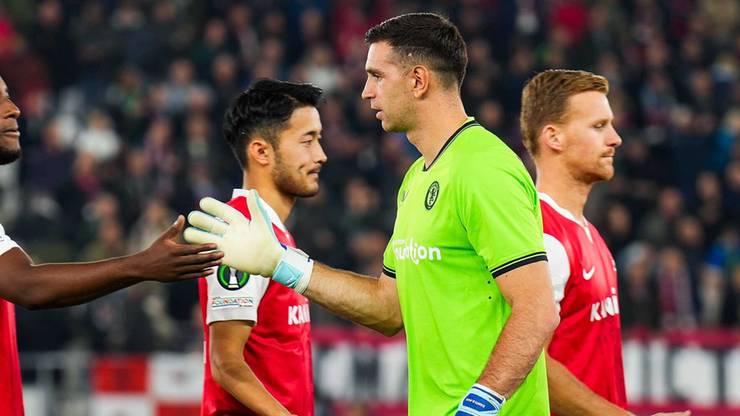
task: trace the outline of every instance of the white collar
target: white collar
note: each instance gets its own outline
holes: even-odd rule
[[[574,222],[584,228],[588,228],[588,221],[584,216],[584,223],[582,223],[576,219],[574,215],[571,212],[557,204],[552,197],[543,192],[538,192],[539,199],[545,202],[553,208],[557,212],[562,216]]]
[[[265,200],[260,197],[261,202],[267,213],[272,223],[278,226],[279,229],[287,233],[287,229],[281,220],[276,212]],[[233,189],[232,198],[233,199],[241,196],[246,197],[248,193],[248,189],[238,188]]]

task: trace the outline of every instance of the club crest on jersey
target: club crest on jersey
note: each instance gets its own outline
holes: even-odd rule
[[[431,210],[434,205],[437,201],[440,190],[440,186],[438,182],[434,181],[430,186],[426,194],[425,201],[425,206],[427,210]]]
[[[249,274],[240,271],[224,265],[218,267],[216,274],[219,283],[225,290],[238,290],[245,286],[250,278]]]

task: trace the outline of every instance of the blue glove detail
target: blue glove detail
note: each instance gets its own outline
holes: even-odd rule
[[[303,275],[303,271],[284,261],[280,261],[278,265],[273,274],[272,278],[276,281],[290,288],[295,288],[298,282]],[[281,244],[284,249],[287,250],[286,246]]]
[[[281,244],[281,246],[285,251],[281,257],[272,275],[272,279],[286,286],[295,290],[299,293],[303,293],[307,288],[313,266],[313,260],[310,259],[307,254],[295,248],[285,246]]]
[[[463,399],[458,408],[454,416],[497,416],[502,407],[505,402],[505,398],[492,390],[480,384],[474,384]]]

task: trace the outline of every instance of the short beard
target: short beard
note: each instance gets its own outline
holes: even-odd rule
[[[408,103],[403,109],[398,112],[399,118],[394,124],[389,126],[385,131],[391,133],[406,133],[411,130],[413,125],[412,120],[410,116],[415,113],[415,107]]]
[[[614,175],[614,171],[611,172],[611,174],[603,175],[596,173],[585,171],[587,172],[579,172],[574,178],[580,182],[591,185],[599,182],[611,180]]]
[[[308,189],[303,185],[286,169],[279,152],[275,152],[276,157],[275,162],[275,166],[272,172],[272,178],[275,183],[278,190],[283,193],[292,197],[310,197],[314,196],[318,193],[318,189]]]
[[[0,165],[4,165],[12,163],[20,158],[22,152],[20,148],[12,149],[5,148],[0,146]]]

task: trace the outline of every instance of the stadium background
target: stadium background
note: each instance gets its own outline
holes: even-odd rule
[[[0,7],[0,71],[22,111],[21,126],[24,155],[20,163],[0,168],[0,223],[38,261],[95,260],[144,248],[177,214],[189,211],[202,195],[226,199],[241,180],[238,165],[220,135],[220,119],[230,99],[257,77],[270,77],[315,83],[327,92],[321,110],[328,163],[321,172],[321,195],[298,203],[290,225],[300,247],[324,263],[376,275],[381,271],[381,254],[392,227],[395,192],[405,169],[418,156],[402,135],[384,133],[359,95],[365,79],[363,34],[371,25],[401,12],[427,10],[445,13],[458,25],[468,43],[470,62],[462,92],[467,111],[508,143],[529,163],[520,141],[517,124],[521,86],[535,71],[547,68],[579,68],[605,75],[611,83],[610,99],[624,143],[617,153],[617,177],[595,189],[586,214],[600,229],[618,261],[629,397],[638,412],[691,408],[701,415],[740,415],[740,87],[738,69],[740,53],[740,2],[729,0],[542,1],[538,0],[399,1],[263,0],[56,1],[2,0]],[[195,282],[169,285],[143,284],[80,307],[31,312],[18,308],[18,334],[29,415],[197,415],[202,343]],[[403,415],[405,370],[403,338],[386,339],[358,329],[320,309],[312,309],[319,415]]]

